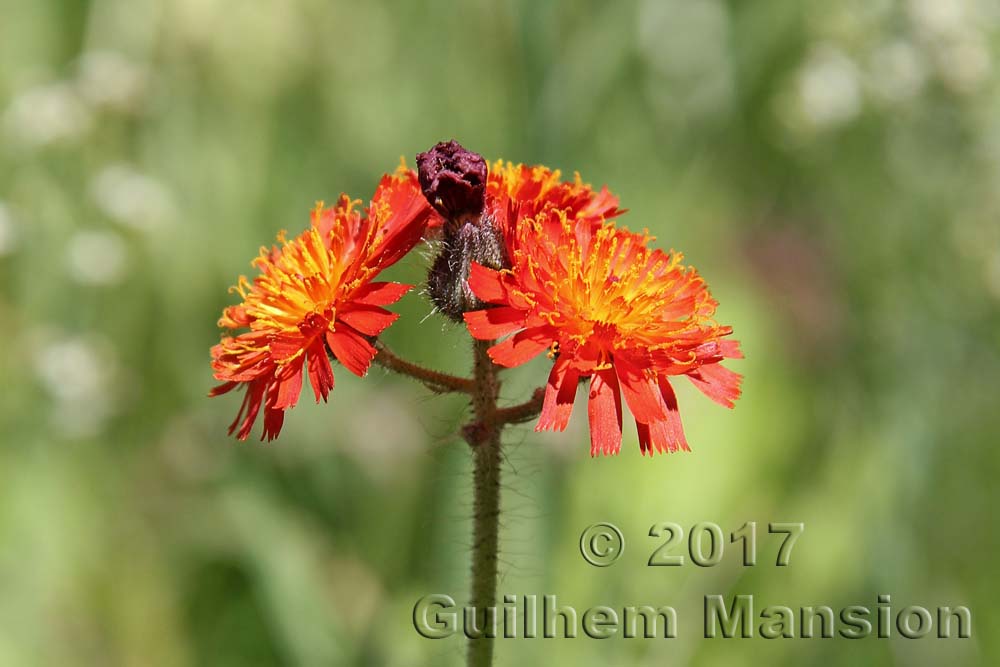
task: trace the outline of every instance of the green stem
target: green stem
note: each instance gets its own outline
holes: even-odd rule
[[[507,408],[501,408],[496,411],[496,419],[502,424],[508,424],[523,423],[531,420],[538,416],[541,410],[544,400],[545,392],[545,388],[538,388],[533,393],[533,397],[527,401]]]
[[[465,427],[464,434],[473,451],[474,471],[473,534],[471,586],[471,604],[476,610],[476,627],[483,634],[486,630],[487,609],[496,607],[499,531],[501,451],[501,432],[504,422],[498,418],[497,403],[499,388],[497,370],[486,352],[491,342],[475,341],[474,388],[473,397],[474,421]],[[483,636],[469,641],[467,656],[467,667],[490,667],[493,658],[494,638]]]
[[[374,346],[377,351],[374,362],[388,369],[410,377],[419,381],[436,393],[458,392],[472,394],[475,386],[472,380],[455,376],[429,369],[405,360],[395,354],[382,341],[376,341]]]

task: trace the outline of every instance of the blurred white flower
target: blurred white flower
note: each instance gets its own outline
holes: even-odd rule
[[[80,338],[71,338],[50,343],[42,348],[36,358],[36,372],[48,392],[56,399],[62,401],[77,401],[84,400],[99,393],[103,387],[103,365],[94,346]]]
[[[90,186],[91,195],[98,207],[110,218],[121,224],[143,231],[151,231],[161,227],[170,220],[174,212],[174,201],[170,192],[161,182],[139,172],[129,165],[120,164],[107,167],[101,170],[94,179]]]
[[[974,92],[988,82],[992,71],[991,55],[982,35],[977,31],[968,30],[947,44],[940,47],[938,53],[938,62],[941,75],[950,88],[960,93]]]
[[[731,100],[733,89],[729,29],[729,15],[725,6],[718,0],[646,0],[639,5],[638,43],[641,54],[649,64],[656,79],[649,89],[657,103],[666,110],[681,108],[693,115],[726,107]]]
[[[0,201],[0,256],[6,255],[12,253],[15,249],[18,240],[14,220],[9,208]]]
[[[871,57],[869,79],[871,94],[877,99],[890,104],[906,102],[920,94],[924,87],[927,79],[926,67],[922,54],[914,45],[905,40],[898,39],[881,45],[875,49]]]
[[[66,434],[79,437],[92,435],[98,431],[105,420],[112,414],[115,403],[114,380],[116,364],[107,347],[79,337],[68,337],[46,340],[43,336],[34,353],[34,365],[36,374],[44,389],[53,397],[52,417],[57,427]]]
[[[995,2],[978,2],[974,0],[909,0],[909,13],[919,34],[928,44],[940,75],[946,84],[957,93],[968,93],[979,89],[989,81],[992,70],[992,57],[985,32],[995,26],[998,16],[998,9]]]
[[[814,49],[812,53],[799,72],[796,89],[799,109],[806,124],[816,129],[830,128],[842,125],[855,118],[861,110],[862,99],[857,68],[853,60],[835,47],[824,45]]]
[[[303,40],[308,19],[300,5],[279,0],[261,0],[249,3],[236,0],[176,0],[171,4],[175,28],[191,43],[205,47],[206,64],[226,79],[226,84],[233,86],[242,94],[269,95],[315,55],[307,39]],[[354,61],[359,57],[354,53],[337,49],[338,56]],[[358,41],[362,49],[372,48],[370,41]]]
[[[967,0],[910,0],[908,6],[909,14],[919,30],[931,36],[945,36],[964,30],[968,23],[971,7]]]
[[[83,98],[93,105],[128,111],[136,109],[147,86],[148,72],[145,67],[133,62],[121,54],[113,51],[94,51],[85,53],[80,57],[77,83],[78,89]]]
[[[79,283],[87,285],[107,285],[119,282],[124,275],[127,262],[127,255],[124,242],[119,235],[108,231],[82,231],[76,233],[70,238],[67,250],[67,263],[71,277]]]
[[[62,82],[39,86],[26,90],[15,97],[5,111],[2,119],[3,129],[12,141],[27,147],[40,147],[63,140],[74,139],[86,133],[92,125],[92,117],[90,109],[78,95],[74,87],[67,83]]]

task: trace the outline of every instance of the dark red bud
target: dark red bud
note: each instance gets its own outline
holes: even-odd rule
[[[487,172],[487,163],[481,155],[464,149],[457,141],[440,142],[429,150],[417,155],[418,178],[424,195],[436,210],[449,220],[456,220],[462,217],[477,217],[483,210]]]

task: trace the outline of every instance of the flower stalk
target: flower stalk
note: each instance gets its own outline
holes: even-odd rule
[[[471,448],[474,480],[471,603],[477,614],[467,653],[469,667],[488,667],[493,661],[495,629],[486,627],[497,596],[502,431],[505,426],[539,418],[534,430],[566,430],[580,386],[589,382],[587,405],[592,456],[618,454],[623,440],[624,406],[631,412],[641,453],[689,451],[671,379],[685,376],[710,399],[730,409],[740,395],[741,376],[721,363],[743,356],[730,328],[713,320],[717,304],[698,272],[682,264],[682,255],[652,248],[652,237],[617,226],[619,200],[605,188],[594,190],[578,177],[564,181],[557,170],[496,161],[491,167],[482,156],[450,140],[417,155],[417,172],[404,165],[381,178],[367,207],[344,193],[331,208],[318,203],[305,230],[293,239],[279,233],[277,245],[260,248],[254,279],[240,278],[235,288],[242,302],[226,307],[218,323],[224,333],[211,351],[215,396],[242,389],[244,399],[229,431],[243,441],[263,415],[262,439],[271,440],[280,434],[286,412],[296,405],[307,379],[317,402],[325,401],[334,387],[334,367],[364,378],[373,363],[422,383],[434,393],[459,393],[470,397],[473,415],[460,432]],[[473,377],[452,376],[408,361],[391,351],[378,337],[400,316],[389,310],[412,286],[378,280],[380,273],[410,253],[422,240],[436,241],[438,252],[427,275],[426,292],[438,313],[466,327],[473,340]],[[546,383],[522,403],[498,408],[501,368],[521,366],[545,353],[552,362]]]
[[[501,455],[501,433],[504,423],[498,418],[497,401],[499,390],[498,367],[494,365],[487,354],[489,342],[475,341],[473,346],[475,389],[473,396],[474,420],[464,428],[464,435],[472,449],[474,466],[473,537],[471,576],[471,604],[476,611],[476,625],[482,632],[479,638],[470,639],[467,651],[467,666],[472,667],[487,667],[492,664],[494,640],[486,631],[487,610],[496,606],[499,536]]]
[[[422,383],[432,391],[436,393],[461,393],[472,394],[474,390],[474,384],[472,380],[455,376],[424,367],[404,359],[395,354],[382,341],[376,341],[374,346],[377,352],[374,362],[389,370],[412,378]]]
[[[506,408],[497,409],[497,420],[503,424],[518,424],[530,421],[537,417],[541,411],[543,405],[545,393],[544,388],[539,388],[534,391],[532,398],[522,403]]]

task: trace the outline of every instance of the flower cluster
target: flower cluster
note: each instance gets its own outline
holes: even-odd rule
[[[719,364],[723,359],[741,357],[737,342],[725,339],[733,330],[713,322],[716,303],[698,273],[681,265],[682,255],[649,248],[651,237],[617,228],[612,219],[621,214],[617,199],[605,189],[596,192],[576,178],[571,182],[561,181],[559,172],[544,168],[495,163],[487,181],[484,219],[497,229],[505,244],[506,265],[501,268],[472,263],[467,279],[470,291],[488,307],[463,313],[471,335],[479,340],[502,340],[488,350],[493,361],[503,367],[519,366],[546,351],[553,361],[536,430],[565,430],[580,382],[589,380],[588,410],[592,455],[618,453],[622,438],[622,396],[634,416],[641,452],[688,450],[669,376],[685,375],[711,399],[731,408],[740,393],[740,376]]]
[[[412,286],[372,280],[384,269],[398,261],[419,242],[427,226],[441,222],[420,191],[415,172],[401,167],[394,175],[384,175],[367,209],[359,210],[361,202],[342,195],[333,208],[315,207],[310,227],[292,241],[279,234],[280,247],[263,248],[254,263],[261,273],[251,283],[243,276],[235,288],[243,302],[225,309],[218,325],[229,331],[249,329],[236,335],[226,335],[212,350],[214,376],[222,382],[210,395],[222,395],[241,385],[247,390],[242,405],[229,431],[241,439],[247,438],[260,411],[264,410],[263,436],[270,440],[279,435],[285,411],[297,404],[306,372],[317,401],[326,399],[335,382],[328,352],[353,374],[364,376],[376,352],[369,339],[378,335],[399,316],[382,308],[399,300]]]
[[[711,398],[730,408],[740,393],[740,376],[719,364],[723,359],[741,357],[737,342],[724,339],[732,330],[711,320],[717,304],[696,272],[681,265],[681,256],[648,248],[650,237],[568,215],[564,210],[552,208],[520,221],[511,242],[512,268],[500,271],[474,265],[469,280],[472,291],[493,307],[464,314],[471,334],[481,340],[505,339],[488,350],[493,361],[503,367],[519,366],[545,351],[554,360],[545,389],[543,408],[536,430],[563,430],[567,425],[580,381],[590,379],[588,408],[592,455],[618,453],[622,438],[622,395],[634,416],[641,452],[688,450],[669,376],[684,375]]]
[[[697,271],[682,264],[682,255],[651,248],[652,237],[616,226],[620,202],[605,188],[596,191],[579,179],[563,180],[558,170],[499,162],[492,165],[451,141],[418,156],[419,175],[402,168],[394,177],[384,177],[364,217],[345,196],[333,209],[316,209],[311,228],[279,249],[263,250],[256,263],[262,273],[252,284],[241,278],[238,288],[244,303],[227,309],[219,325],[229,329],[249,328],[248,332],[226,337],[213,350],[215,377],[223,382],[214,395],[246,384],[246,398],[232,429],[245,439],[263,404],[266,437],[273,438],[280,429],[284,410],[296,404],[305,367],[318,400],[325,399],[334,383],[328,353],[355,374],[363,375],[374,357],[372,342],[397,316],[381,308],[399,299],[409,286],[371,282],[378,272],[407,253],[431,227],[440,228],[440,252],[428,275],[428,291],[438,311],[464,324],[475,339],[493,342],[488,356],[499,367],[516,367],[544,353],[552,360],[536,430],[565,430],[581,383],[589,383],[588,411],[592,455],[618,453],[622,443],[623,399],[634,419],[641,453],[688,450],[671,379],[683,375],[712,400],[731,408],[739,396],[741,377],[720,362],[742,356],[730,328],[714,322],[717,305]]]

